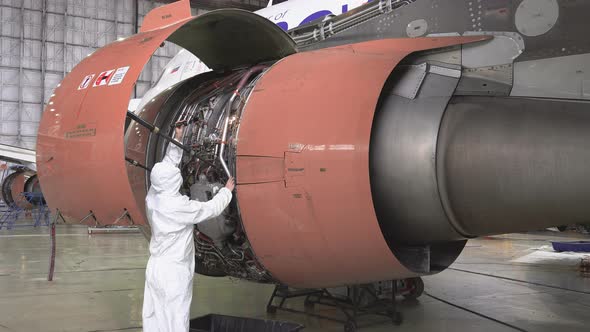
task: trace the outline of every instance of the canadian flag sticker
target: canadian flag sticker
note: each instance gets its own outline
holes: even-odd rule
[[[108,70],[100,73],[96,79],[93,85],[93,87],[102,86],[106,85],[113,74],[115,70],[114,69],[112,70]]]
[[[78,88],[78,90],[82,90],[87,88],[90,84],[92,81],[95,75],[96,74],[92,74],[85,76],[85,77],[80,84]]]

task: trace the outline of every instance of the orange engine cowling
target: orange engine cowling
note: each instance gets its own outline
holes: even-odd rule
[[[370,178],[369,159],[371,134],[374,115],[386,81],[397,64],[411,52],[474,41],[466,38],[425,38],[418,39],[384,40],[361,43],[297,54],[286,58],[271,67],[256,83],[244,109],[237,138],[237,157],[236,164],[238,184],[237,196],[245,231],[257,257],[280,281],[297,286],[324,286],[406,278],[430,271],[429,267],[413,271],[397,259],[384,238],[375,212]],[[452,243],[451,255],[458,255],[463,245]],[[422,259],[417,253],[416,260]]]

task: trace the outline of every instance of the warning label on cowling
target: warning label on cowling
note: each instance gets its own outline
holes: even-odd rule
[[[88,75],[83,79],[78,88],[78,90],[82,90],[87,88],[89,86],[93,79],[95,75],[96,74],[91,74],[89,75]]]
[[[110,80],[108,84],[109,86],[114,85],[116,85],[122,83],[125,76],[130,67],[128,66],[124,67],[122,67],[117,69]]]
[[[68,139],[84,137],[96,136],[96,128],[92,128],[92,127],[88,128],[86,124],[79,124],[81,125],[77,125],[75,129],[67,132],[66,131],[64,135],[66,139]]]
[[[101,72],[98,76],[93,85],[93,87],[102,86],[106,85],[113,74],[115,70],[113,69],[114,70],[109,70]]]

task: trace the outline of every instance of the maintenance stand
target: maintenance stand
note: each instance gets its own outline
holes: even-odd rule
[[[376,284],[368,284],[347,286],[344,294],[337,294],[335,289],[292,289],[284,285],[277,285],[274,290],[267,304],[267,313],[273,314],[280,310],[303,314],[322,319],[338,322],[344,324],[344,332],[353,332],[361,326],[358,321],[359,317],[370,315],[387,317],[395,325],[400,325],[403,320],[402,314],[397,309],[396,296],[402,296],[407,299],[417,299],[424,292],[424,284],[421,278],[410,278],[408,279],[387,281]],[[312,312],[316,304],[338,308],[345,315],[346,319],[342,319],[318,314]],[[305,310],[298,310],[285,307],[286,301],[295,298],[301,298],[305,296],[304,305]]]

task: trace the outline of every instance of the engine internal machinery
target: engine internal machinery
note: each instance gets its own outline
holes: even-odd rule
[[[165,110],[169,110],[163,122],[164,128],[169,128],[168,135],[173,136],[175,123],[182,122],[185,126],[181,142],[191,150],[184,152],[180,167],[184,182],[181,188],[181,193],[201,202],[210,201],[224,185],[230,175],[235,177],[236,155],[236,136],[245,102],[257,78],[267,66],[257,66],[247,70],[239,70],[221,75],[215,75],[211,80],[207,74],[182,82],[171,94],[164,93],[166,100]],[[196,272],[211,276],[230,276],[262,282],[273,280],[256,260],[244,233],[240,218],[238,202],[235,197],[221,216],[202,222],[195,226]],[[149,144],[156,158],[147,158],[155,161],[159,161],[165,151],[166,141],[161,139],[153,139]],[[176,95],[182,95],[188,88],[192,91],[179,101]]]

